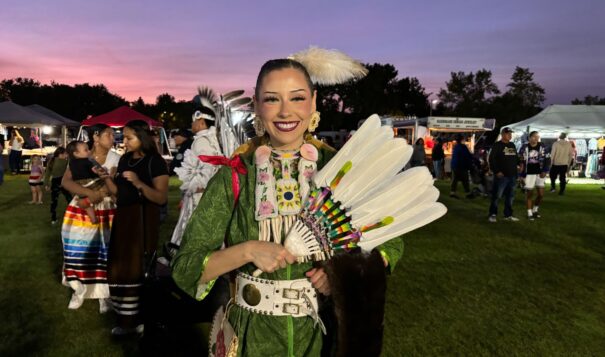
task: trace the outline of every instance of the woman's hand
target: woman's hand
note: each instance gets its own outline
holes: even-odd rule
[[[322,294],[327,296],[330,295],[330,288],[328,278],[323,268],[313,268],[305,274],[312,284],[314,288]]]
[[[140,180],[135,172],[131,171],[127,171],[123,172],[122,176],[130,182],[138,189],[140,189],[142,184],[143,184],[141,180]]]
[[[258,268],[264,272],[270,273],[282,268],[286,268],[287,264],[292,264],[296,261],[296,257],[289,252],[286,248],[279,244],[270,242],[256,241],[249,241],[248,252],[251,262]]]

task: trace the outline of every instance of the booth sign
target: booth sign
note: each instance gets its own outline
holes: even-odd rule
[[[432,129],[484,129],[485,118],[467,118],[445,117],[429,117],[428,120],[427,126]]]

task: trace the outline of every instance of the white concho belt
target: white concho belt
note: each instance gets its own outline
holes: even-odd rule
[[[268,280],[258,278],[239,272],[236,279],[236,304],[249,311],[260,314],[278,316],[288,316],[298,317],[309,316],[315,320],[320,326],[325,334],[325,329],[318,315],[318,308],[317,293],[310,282],[306,279],[288,280]]]

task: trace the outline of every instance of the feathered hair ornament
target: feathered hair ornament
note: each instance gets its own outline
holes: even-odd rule
[[[205,119],[214,121],[216,117],[216,113],[217,99],[216,95],[213,90],[208,87],[198,87],[198,93],[192,100],[194,104],[196,110],[192,116],[193,120]]]
[[[344,83],[350,80],[363,78],[368,72],[367,70],[360,62],[337,50],[328,50],[312,46],[309,49],[301,51],[287,57],[302,64],[307,70],[311,78],[312,82],[321,85],[331,85]]]

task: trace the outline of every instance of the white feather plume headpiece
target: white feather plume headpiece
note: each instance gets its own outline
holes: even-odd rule
[[[216,95],[213,90],[208,87],[198,87],[198,94],[193,98],[193,102],[197,109],[193,114],[192,117],[193,120],[205,119],[207,120],[214,121],[216,117],[217,107],[217,99]],[[205,113],[202,108],[206,109]]]
[[[313,83],[324,85],[331,85],[344,83],[350,80],[363,78],[368,72],[366,68],[358,61],[337,50],[329,50],[311,46],[310,48],[291,55],[287,58],[301,63],[307,70]]]

